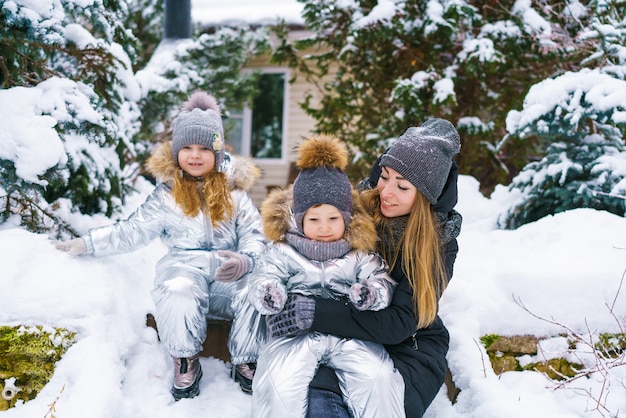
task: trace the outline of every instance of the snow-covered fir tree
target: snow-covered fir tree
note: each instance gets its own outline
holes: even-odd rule
[[[30,142],[33,138],[20,138],[20,131],[6,132],[0,154],[0,175],[4,192],[0,197],[3,201],[1,220],[17,213],[23,225],[36,230],[58,223],[48,203],[62,198],[84,213],[113,213],[130,186],[127,163],[135,153],[132,138],[137,131],[139,89],[132,76],[130,65],[136,39],[120,25],[126,14],[125,3],[96,1],[83,4],[64,1],[34,2],[4,1],[0,13],[1,28],[0,45],[3,66],[0,77],[3,89],[22,89],[24,95],[32,96],[32,107],[18,110],[23,112],[24,123],[40,123],[43,132],[37,148],[50,153],[49,165],[33,172],[30,167],[32,147],[23,146],[23,141]],[[61,146],[65,153],[53,153]]]
[[[324,93],[322,103],[304,102],[304,109],[317,120],[317,130],[335,132],[351,144],[354,155],[352,176],[356,179],[362,178],[377,155],[387,147],[391,138],[395,138],[411,126],[419,125],[429,117],[443,117],[455,123],[463,137],[463,150],[458,160],[464,172],[477,177],[486,188],[507,180],[508,170],[517,171],[526,163],[525,143],[508,143],[507,159],[493,153],[483,144],[498,141],[505,133],[504,118],[509,110],[520,106],[524,94],[529,87],[554,72],[571,64],[563,58],[567,51],[557,48],[543,48],[551,26],[556,25],[565,5],[556,1],[541,2],[542,10],[529,1],[502,1],[495,6],[489,1],[359,1],[338,3],[332,0],[314,1],[302,0],[306,25],[314,32],[309,38],[291,44],[287,42],[277,53],[277,58],[289,62],[305,76],[319,81]]]
[[[529,164],[515,177],[509,187],[518,194],[518,198],[509,210],[501,215],[498,222],[501,227],[511,229],[552,214],[583,207],[605,210],[621,216],[626,213],[626,148],[623,143],[626,130],[626,80],[626,15],[623,1],[593,1],[586,10],[580,9],[577,18],[588,19],[589,23],[585,31],[581,31],[576,41],[579,51],[591,51],[582,61],[583,65],[591,67],[563,74],[543,81],[532,87],[525,98],[522,110],[509,112],[507,127],[511,136],[537,141],[545,152],[540,160]]]

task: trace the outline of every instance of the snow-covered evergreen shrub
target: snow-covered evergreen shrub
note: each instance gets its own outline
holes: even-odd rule
[[[539,143],[542,151],[538,160],[530,163],[515,177],[509,187],[517,192],[519,198],[499,219],[499,227],[513,229],[551,214],[582,207],[599,209],[623,216],[626,211],[626,148],[624,142],[626,131],[626,43],[626,2],[616,0],[590,1],[588,8],[581,12],[582,5],[576,2],[580,16],[588,18],[589,25],[581,32],[578,41],[587,48],[580,48],[583,64],[591,67],[549,78],[533,86],[527,94],[521,111],[511,111],[507,118],[508,136],[501,142],[505,143],[510,138],[519,138]]]
[[[31,230],[46,229],[57,221],[47,204],[59,198],[68,198],[77,210],[89,214],[100,212],[110,215],[115,211],[130,188],[132,168],[127,167],[135,153],[133,139],[138,127],[139,110],[135,103],[139,98],[139,91],[130,66],[136,40],[129,31],[125,31],[121,25],[126,14],[125,3],[116,1],[80,3],[71,1],[30,2],[16,0],[4,2],[0,12],[0,52],[3,57],[2,86],[6,93],[2,97],[9,101],[16,89],[32,90],[32,99],[20,114],[26,123],[21,130],[25,137],[11,130],[0,152],[0,176],[4,190],[1,197],[5,202],[0,219],[5,220],[13,214],[21,217],[20,223]],[[34,148],[47,149],[54,155],[59,146],[59,140],[65,155],[45,161],[33,159],[29,151]],[[27,121],[47,119],[49,123],[43,136],[32,137]],[[31,207],[35,216],[25,216],[24,206]],[[25,165],[34,170],[26,175],[20,174]],[[4,125],[16,123],[8,119]]]
[[[509,118],[509,129],[521,137],[537,137],[546,145],[546,155],[538,161],[528,164],[513,180],[509,188],[521,191],[517,202],[499,218],[499,227],[513,229],[546,216],[571,209],[586,207],[607,211],[624,216],[626,204],[626,150],[623,137],[626,130],[626,102],[613,98],[626,97],[626,81],[617,79],[598,71],[584,70],[577,73],[568,73],[534,86],[526,97],[524,109],[519,112],[511,112]]]

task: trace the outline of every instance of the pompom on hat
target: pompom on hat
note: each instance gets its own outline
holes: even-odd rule
[[[323,204],[328,204],[337,208],[341,212],[347,228],[351,220],[353,211],[352,190],[350,182],[345,172],[348,162],[348,151],[346,145],[337,138],[329,135],[318,135],[304,140],[298,150],[298,157],[296,164],[300,171],[293,184],[293,211],[298,229],[302,232],[302,221],[307,210],[312,207]]]
[[[173,120],[172,147],[171,146],[172,157],[178,167],[178,153],[183,147],[195,144],[203,145],[212,150],[215,156],[215,166],[218,171],[224,159],[224,134],[220,109],[214,96],[202,91],[198,91],[191,94],[187,101],[183,103],[181,113]]]
[[[453,163],[453,157],[461,151],[460,137],[454,126],[447,119],[428,119],[421,127],[411,127],[401,136],[397,139],[380,159],[380,166],[392,168],[417,188],[427,199],[431,204],[435,204],[442,192]]]

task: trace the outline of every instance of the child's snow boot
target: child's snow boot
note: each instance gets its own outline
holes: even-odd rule
[[[252,382],[256,368],[256,363],[247,363],[245,364],[233,365],[232,370],[232,376],[235,381],[239,384],[243,392],[252,394]]]
[[[175,369],[174,383],[171,392],[175,400],[177,401],[183,398],[193,398],[199,394],[199,383],[202,376],[202,371],[199,359],[199,354],[188,358],[177,358],[173,357]]]

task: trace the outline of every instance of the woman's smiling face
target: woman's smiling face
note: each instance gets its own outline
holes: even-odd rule
[[[416,196],[417,191],[416,187],[396,171],[389,167],[383,166],[381,174],[378,181],[377,186],[380,196],[380,209],[382,214],[386,217],[391,218],[406,215],[411,212]]]

